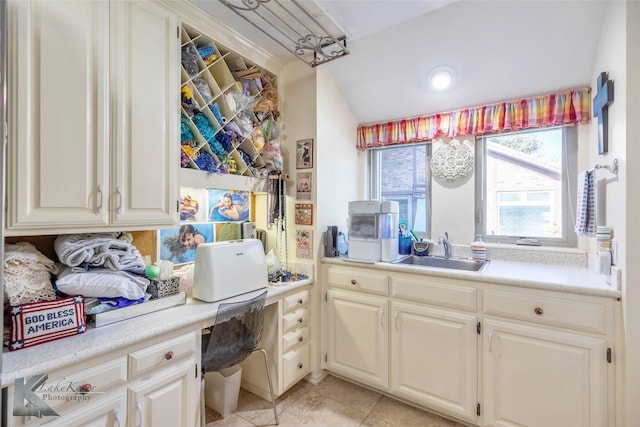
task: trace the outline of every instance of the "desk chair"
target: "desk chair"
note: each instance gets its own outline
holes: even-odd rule
[[[257,347],[263,332],[264,309],[267,294],[265,290],[262,294],[247,300],[238,302],[220,303],[217,312],[214,325],[210,327],[210,333],[202,336],[201,415],[201,426],[205,427],[205,402],[204,379],[206,372],[216,372],[235,365],[243,361],[256,351],[263,354],[275,419],[275,423],[279,424],[274,394],[268,365],[267,352],[263,349]]]

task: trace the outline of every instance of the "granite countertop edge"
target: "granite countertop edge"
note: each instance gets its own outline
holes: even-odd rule
[[[358,267],[363,267],[386,271],[418,274],[517,287],[555,291],[569,293],[605,297],[617,299],[621,297],[621,291],[614,286],[608,284],[605,276],[598,274],[587,268],[497,260],[491,260],[487,268],[483,272],[478,272],[399,264],[387,262],[364,263],[341,258],[323,258],[322,263]]]
[[[192,327],[203,328],[213,323],[219,302],[209,303],[190,298],[184,304],[149,313],[98,328],[88,328],[85,333],[11,352],[5,351],[2,355],[2,371],[0,375],[0,387],[11,386],[16,378],[26,378],[36,374],[49,373],[72,364],[78,364],[160,335]],[[278,299],[281,295],[314,283],[309,279],[278,286],[268,286],[267,305]]]

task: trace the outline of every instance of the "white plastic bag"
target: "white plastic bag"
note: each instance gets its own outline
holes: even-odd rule
[[[266,256],[267,269],[269,277],[270,277],[277,275],[280,271],[281,267],[278,258],[274,255],[273,250],[274,249],[270,249]]]

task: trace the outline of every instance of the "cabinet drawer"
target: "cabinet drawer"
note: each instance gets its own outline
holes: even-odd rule
[[[177,337],[129,354],[129,374],[131,378],[144,373],[158,369],[167,365],[174,361],[190,355],[197,351],[198,345],[198,337],[195,331],[190,333]]]
[[[106,396],[111,396],[117,387],[126,383],[127,377],[127,356],[122,356],[96,366],[92,366],[78,372],[73,368],[51,373],[37,391],[47,405],[61,415],[72,409],[82,409]],[[43,419],[31,416],[16,416],[11,418],[10,426],[41,425]],[[14,396],[14,387],[9,388],[10,404]],[[85,395],[82,390],[88,388],[94,393]],[[25,402],[17,402],[18,406],[23,406]],[[86,367],[86,363],[79,368]]]
[[[353,290],[361,290],[380,295],[388,295],[388,289],[389,277],[385,272],[365,271],[360,269],[344,267],[332,267],[328,267],[327,276],[328,286],[348,289]]]
[[[531,292],[518,293],[499,290],[484,290],[484,313],[565,327],[602,334],[606,333],[607,305],[600,302],[582,301],[560,297],[541,295]]]
[[[305,344],[310,340],[310,326],[304,326],[306,327],[299,328],[287,333],[283,337],[283,352],[287,352],[296,346],[296,345]]]
[[[473,312],[477,312],[477,290],[473,287],[465,286],[458,280],[439,277],[419,276],[409,276],[399,275],[392,278],[392,297],[405,299],[414,302],[419,302],[458,309]]]
[[[309,321],[309,309],[305,307],[296,310],[292,312],[288,313],[283,316],[283,333],[286,333],[297,327],[307,324]]]
[[[305,290],[300,292],[287,296],[283,298],[283,309],[285,313],[290,311],[298,307],[304,306],[308,305],[309,299],[309,294],[310,294],[309,290]]]
[[[297,349],[297,350],[286,353],[283,357],[284,388],[288,387],[294,382],[310,372],[310,345],[308,344]]]

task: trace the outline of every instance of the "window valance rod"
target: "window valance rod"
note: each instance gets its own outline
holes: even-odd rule
[[[459,135],[480,135],[518,130],[523,129],[562,125],[584,124],[589,123],[591,107],[590,88],[582,88],[564,92],[544,95],[503,102],[449,112],[358,126],[357,149],[362,150],[390,145],[412,143],[428,141],[444,135],[453,138]]]

